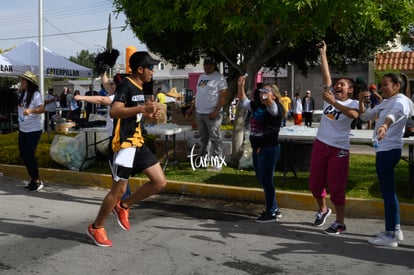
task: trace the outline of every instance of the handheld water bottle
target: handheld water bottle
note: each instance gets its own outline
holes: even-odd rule
[[[374,148],[378,148],[379,146],[379,142],[377,137],[376,136],[372,138],[372,143]]]
[[[21,122],[25,121],[24,120],[24,108],[20,106],[18,106],[18,120]]]

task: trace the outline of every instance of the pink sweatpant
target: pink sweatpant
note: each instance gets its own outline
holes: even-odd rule
[[[327,194],[326,187],[328,187],[330,194],[330,198],[333,204],[339,206],[345,205],[345,190],[348,179],[349,161],[349,150],[347,150],[330,146],[316,139],[315,140],[312,151],[310,166],[309,188],[315,198],[325,198]]]

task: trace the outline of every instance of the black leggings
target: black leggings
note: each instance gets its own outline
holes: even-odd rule
[[[36,149],[42,133],[41,129],[40,131],[29,132],[25,133],[26,132],[19,131],[18,142],[20,155],[32,180],[36,180],[39,179],[38,165],[35,156]]]

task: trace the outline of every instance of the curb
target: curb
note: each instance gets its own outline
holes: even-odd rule
[[[167,185],[164,191],[166,193],[181,194],[211,198],[261,203],[265,202],[263,192],[260,188],[248,188],[206,184],[202,183],[194,183],[171,181],[167,179]],[[43,181],[61,184],[76,185],[110,189],[112,184],[112,179],[110,175],[75,171],[43,168],[39,168]],[[347,198],[346,213],[347,217],[383,219],[384,214],[383,204],[383,200],[371,200],[352,198]],[[316,203],[312,195],[285,191],[277,191],[277,200],[280,207],[285,208],[310,211],[316,209]],[[27,179],[27,172],[25,166],[10,165],[0,164],[0,171],[6,176],[21,179]],[[405,224],[414,225],[414,204],[400,203],[400,215],[401,223]],[[129,181],[132,192],[146,182],[147,178],[132,177]],[[332,207],[329,200],[328,201],[329,206]]]

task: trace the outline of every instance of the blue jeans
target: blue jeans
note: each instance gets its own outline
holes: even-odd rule
[[[384,202],[385,222],[385,231],[395,231],[397,224],[399,227],[400,221],[399,208],[398,199],[395,190],[395,167],[400,160],[401,156],[401,149],[393,149],[393,150],[381,152],[377,152],[376,157],[376,170],[380,185],[382,197]]]
[[[129,182],[127,182],[126,190],[122,197],[121,196],[121,200],[125,200],[126,199],[131,195],[131,191]]]
[[[42,131],[29,132],[25,133],[26,132],[19,131],[18,142],[20,155],[32,180],[36,180],[39,179],[38,165],[35,156],[36,149],[42,133]]]
[[[274,181],[274,172],[278,161],[280,156],[280,145],[270,147],[261,147],[259,153],[253,148],[252,156],[253,164],[257,179],[262,186],[265,195],[266,205],[266,211],[273,214],[278,207],[276,200]]]
[[[284,117],[282,120],[281,127],[286,127],[287,117]]]

